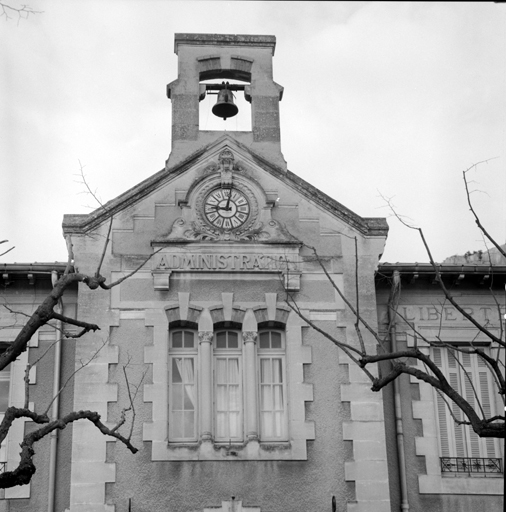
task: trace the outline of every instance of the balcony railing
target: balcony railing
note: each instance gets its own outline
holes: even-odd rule
[[[502,459],[498,458],[477,458],[473,457],[469,458],[465,457],[440,457],[441,465],[441,472],[446,473],[450,472],[455,473],[465,473],[469,474],[473,473],[488,474],[503,474]]]
[[[0,473],[2,473],[6,471],[6,462],[0,462]]]

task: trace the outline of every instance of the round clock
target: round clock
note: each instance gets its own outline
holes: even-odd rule
[[[220,189],[215,190],[208,194],[204,201],[204,211],[205,217],[209,223],[215,227],[227,230],[237,229],[246,222],[250,213],[250,205],[248,200],[244,194],[240,191],[235,189]]]

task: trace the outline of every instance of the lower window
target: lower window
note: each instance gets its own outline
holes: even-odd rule
[[[439,443],[442,473],[466,473],[470,475],[503,472],[498,440],[494,438],[480,438],[469,425],[459,425],[454,419],[462,421],[467,419],[461,409],[447,397],[436,392],[437,413],[439,430]],[[484,360],[475,354],[470,354],[442,347],[433,349],[433,359],[437,366],[442,370],[451,386],[456,390],[478,411],[482,409],[485,417],[490,418],[495,414],[494,409],[495,388],[492,376]]]
[[[256,435],[262,442],[288,441],[288,423],[284,331],[268,329],[259,331],[256,341],[247,351],[244,347],[243,336],[238,324],[235,329],[221,328],[216,324],[210,357],[203,357],[200,351],[198,332],[194,329],[171,327],[169,334],[169,441],[176,443],[190,443],[199,441],[203,429],[201,423],[206,423],[205,416],[212,409],[212,439],[218,443],[244,442],[247,436]],[[203,394],[211,397],[212,407],[202,398]],[[205,375],[212,375],[211,386],[207,386]],[[213,390],[211,394],[206,394],[205,386]]]

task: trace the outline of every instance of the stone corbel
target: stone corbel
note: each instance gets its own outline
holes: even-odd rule
[[[160,291],[168,291],[170,287],[170,276],[172,273],[172,271],[165,270],[161,271],[155,271],[152,271],[154,288],[154,289]]]
[[[300,271],[295,271],[291,270],[291,271],[283,273],[283,278],[284,286],[287,291],[300,291],[300,280],[302,272]]]

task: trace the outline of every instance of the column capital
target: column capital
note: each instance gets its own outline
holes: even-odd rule
[[[243,331],[242,334],[244,343],[252,342],[255,343],[257,339],[258,333],[257,331]]]
[[[214,331],[198,331],[199,344],[200,343],[212,343],[214,335]]]

